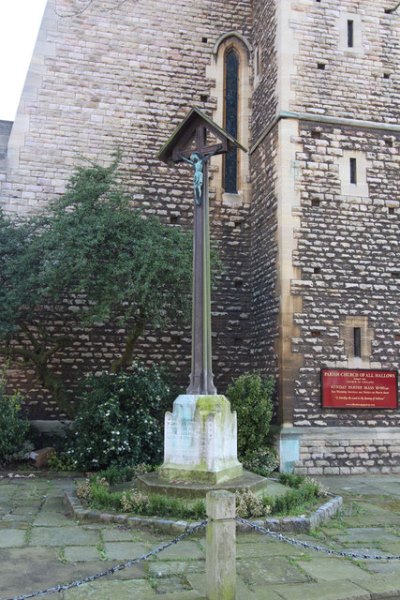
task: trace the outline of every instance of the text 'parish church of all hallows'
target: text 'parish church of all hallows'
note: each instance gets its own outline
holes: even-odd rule
[[[82,156],[105,165],[110,163],[117,147],[121,150],[121,177],[133,203],[173,227],[192,227],[193,197],[190,174],[185,166],[170,169],[156,158],[158,150],[193,106],[200,108],[248,149],[248,153],[212,157],[210,165],[211,238],[218,240],[223,268],[212,294],[212,324],[215,382],[222,394],[233,377],[254,370],[278,376],[277,418],[281,427],[279,446],[282,465],[309,474],[400,472],[400,417],[397,404],[397,371],[400,359],[400,170],[400,12],[395,0],[197,0],[49,0],[14,123],[0,122],[0,205],[8,215],[32,213],[65,191],[66,184]],[[93,333],[78,331],[76,345],[53,358],[53,366],[73,390],[78,372],[94,372],[109,364],[109,358],[120,351],[120,332],[110,324]],[[190,330],[178,323],[169,331],[146,331],[139,344],[139,357],[148,362],[162,362],[181,375],[185,387],[190,369]],[[32,419],[60,419],[51,397],[24,364],[10,365],[9,382],[28,393]],[[54,325],[61,330],[67,325],[61,320]]]

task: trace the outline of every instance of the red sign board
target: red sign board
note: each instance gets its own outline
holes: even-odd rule
[[[346,369],[321,369],[322,397],[322,406],[325,408],[353,408],[376,409],[396,409],[398,405],[398,381],[397,371],[378,370]]]

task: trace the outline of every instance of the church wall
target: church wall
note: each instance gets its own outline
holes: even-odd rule
[[[278,108],[278,39],[277,4],[275,0],[253,0],[253,86],[250,158],[252,195],[250,213],[251,239],[250,255],[251,259],[251,313],[252,321],[251,348],[253,369],[267,375],[273,375],[277,377],[276,398],[279,399],[279,313],[280,309],[279,290],[279,265],[278,200],[278,177],[277,150],[279,139],[279,134],[275,119]],[[280,407],[277,401],[275,419],[279,420]]]
[[[276,158],[276,148],[279,134],[275,128],[264,140],[252,155],[252,182],[253,190],[251,210],[251,242],[252,286],[251,291],[252,313],[252,351],[254,368],[265,373],[277,374],[278,368],[278,333],[279,301],[278,278],[278,212],[276,188],[277,181]]]
[[[385,9],[394,7],[396,3],[388,0],[324,0],[318,3],[314,0],[299,0],[290,3],[292,11],[289,29],[287,33],[288,44],[297,43],[298,50],[295,57],[292,78],[292,98],[289,110],[308,113],[386,122],[398,122],[400,106],[400,79],[398,75],[400,56],[398,13],[386,14]],[[348,47],[347,21],[353,21],[353,47]]]
[[[398,14],[386,14],[385,9],[394,7],[396,3],[386,1],[330,0],[282,0],[287,3],[286,30],[288,44],[296,51],[279,55],[280,71],[290,83],[289,87],[280,80],[282,118],[298,121],[298,134],[292,136],[290,153],[296,148],[292,168],[298,203],[296,214],[299,220],[291,267],[298,274],[291,282],[290,293],[294,300],[299,299],[299,307],[293,310],[292,352],[301,359],[294,374],[293,417],[281,431],[281,448],[298,446],[297,460],[294,452],[287,464],[303,474],[340,474],[397,471],[400,437],[398,410],[326,409],[321,408],[320,368],[383,369],[398,369],[400,364],[400,313],[398,307],[399,259],[399,185],[397,176],[400,144],[398,77],[396,73],[400,51]],[[362,331],[362,352],[357,357],[351,344],[354,326]],[[357,166],[357,183],[351,183],[350,160]],[[281,374],[291,367],[290,360],[282,363]]]
[[[321,410],[319,372],[321,367],[381,369],[398,369],[400,365],[400,312],[398,306],[400,271],[398,248],[400,236],[399,215],[400,183],[397,176],[399,161],[400,136],[390,136],[382,132],[354,127],[340,128],[301,123],[302,150],[297,156],[301,205],[300,209],[301,235],[298,240],[294,261],[301,271],[301,280],[292,283],[292,293],[303,298],[303,312],[293,316],[300,332],[298,338],[292,340],[295,350],[304,356],[304,366],[300,369],[294,415],[294,424],[300,426],[399,426],[400,417],[397,410],[377,411],[337,411]],[[356,150],[356,156],[366,155],[366,195],[349,195],[343,184],[340,165],[343,155]],[[346,342],[346,325],[357,319],[366,319],[368,333],[367,348],[364,356],[354,357]]]
[[[1,182],[0,203],[10,214],[32,212],[43,206],[53,197],[62,193],[75,165],[82,164],[82,157],[108,165],[116,148],[122,151],[121,184],[136,205],[175,227],[191,228],[193,205],[191,181],[192,173],[186,166],[169,168],[156,159],[156,152],[194,104],[212,114],[217,102],[211,93],[216,84],[205,75],[216,42],[225,32],[236,31],[247,38],[251,37],[250,0],[211,0],[195,3],[179,0],[171,3],[160,0],[140,0],[118,4],[117,10],[113,0],[91,3],[87,10],[76,16],[68,17],[72,12],[70,0],[57,0],[55,13],[53,0],[49,1],[9,145],[9,154],[4,167],[5,179]],[[212,293],[214,366],[216,385],[222,393],[232,378],[250,369],[250,294],[248,253],[249,243],[249,207],[242,202],[224,202],[215,194],[211,181],[211,237],[218,240],[223,267]],[[76,344],[62,355],[54,357],[53,368],[65,378],[69,390],[74,390],[77,379],[84,373],[108,367],[113,356],[120,351],[123,332],[112,325],[107,325],[102,329],[76,331]],[[149,363],[153,361],[166,363],[172,372],[178,373],[179,384],[186,388],[190,371],[190,328],[177,323],[167,332],[148,331],[139,344],[137,356]],[[54,418],[57,414],[51,399],[28,370],[15,367],[10,374],[10,385],[27,392],[32,401],[32,414],[37,418]],[[68,320],[54,324],[59,332],[70,326]]]
[[[254,58],[252,132],[253,144],[256,144],[265,129],[272,123],[277,111],[278,101],[278,63],[277,54],[278,50],[277,37],[277,12],[276,0],[254,0],[253,4],[254,8],[253,33]],[[258,54],[258,61],[255,59]],[[258,66],[254,63],[258,62]]]

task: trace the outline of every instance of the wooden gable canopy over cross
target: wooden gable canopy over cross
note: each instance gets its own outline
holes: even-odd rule
[[[177,163],[182,161],[184,157],[188,158],[193,151],[198,152],[205,156],[226,153],[232,151],[236,146],[247,153],[247,151],[236,139],[223,129],[217,125],[214,121],[198,108],[194,107],[190,111],[158,153],[157,158],[166,163]],[[218,140],[217,144],[213,144],[207,145],[207,133]],[[194,148],[192,145],[194,141]]]
[[[208,180],[208,160],[212,155],[227,153],[236,147],[246,151],[235,139],[197,108],[193,108],[158,153],[158,158],[166,164],[184,162],[193,167],[194,218],[193,298],[192,315],[192,369],[187,393],[191,395],[213,395],[217,393],[213,382],[211,342],[211,317],[209,217]]]

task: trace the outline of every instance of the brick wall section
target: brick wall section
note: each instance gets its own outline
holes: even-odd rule
[[[277,198],[275,189],[277,175],[276,168],[277,128],[262,141],[251,155],[252,202],[251,207],[251,264],[252,350],[253,368],[269,374],[277,374],[277,361],[276,346],[278,331],[278,320],[279,302],[277,286],[277,263],[278,257],[277,234]],[[254,0],[253,9],[255,17],[253,21],[253,45],[258,48],[260,59],[260,81],[253,91],[253,103],[251,129],[252,140],[255,144],[265,129],[272,121],[277,111],[277,88],[276,7],[275,0]]]
[[[156,153],[193,104],[212,112],[216,100],[201,101],[200,96],[208,94],[214,83],[206,79],[205,72],[216,40],[227,31],[236,31],[251,39],[251,0],[207,0],[195,3],[179,0],[173,2],[141,0],[119,4],[116,10],[114,0],[92,3],[87,11],[73,18],[56,17],[50,0],[35,60],[41,67],[39,85],[34,93],[25,90],[16,120],[17,128],[29,123],[16,152],[7,164],[6,177],[0,188],[0,203],[7,211],[24,213],[45,205],[54,195],[62,193],[73,168],[83,156],[107,164],[118,146],[122,151],[121,180],[133,203],[169,223],[171,217],[179,218],[176,226],[191,227],[193,206],[190,170],[186,166],[168,168],[155,158]],[[221,199],[211,196],[211,237],[218,240],[224,269],[212,293],[214,369],[219,390],[223,392],[232,378],[249,369],[250,309],[248,207],[223,205]],[[92,333],[78,330],[75,347],[55,359],[54,366],[66,379],[68,385],[72,390],[79,375],[110,365],[111,357],[120,350],[121,333],[111,325]],[[177,323],[169,332],[147,332],[137,354],[145,360],[167,363],[173,372],[178,372],[181,384],[186,387],[190,370],[190,330]],[[27,389],[36,408],[32,409],[35,417],[53,418],[56,413],[51,400],[25,369],[12,371],[11,384]],[[61,14],[71,14],[71,1],[57,0],[57,11]],[[67,325],[59,323],[60,331]]]
[[[398,13],[385,14],[384,10],[396,4],[385,0],[324,0],[320,3],[313,0],[299,0],[292,3],[292,34],[299,44],[299,52],[295,59],[295,72],[293,76],[292,83],[296,98],[290,108],[296,111],[394,123],[399,123],[400,93],[400,79],[397,74],[400,57],[400,39],[398,33]],[[343,49],[340,44],[340,28],[347,25],[347,20],[340,26],[340,17],[343,12],[352,13],[360,17],[362,42],[360,50]],[[316,67],[319,62],[325,64],[325,70],[320,70]],[[384,78],[385,73],[390,75],[389,79]]]
[[[371,430],[359,427],[353,427],[346,430],[333,428],[328,431],[318,428],[314,428],[303,437],[299,464],[295,469],[296,473],[304,475],[344,475],[370,473],[400,473],[399,459],[400,455],[400,437],[398,428],[375,428]]]
[[[277,81],[278,71],[276,39],[276,0],[254,0],[253,4],[254,6],[253,38],[254,46],[258,46],[260,58],[260,79],[259,83],[253,92],[252,133],[253,143],[255,143],[263,131],[274,118],[277,110]]]
[[[300,328],[300,337],[293,340],[294,351],[304,355],[304,365],[299,374],[295,406],[295,426],[394,426],[400,424],[398,411],[374,411],[322,410],[320,404],[319,369],[325,366],[346,367],[348,358],[341,329],[347,316],[367,317],[373,340],[369,365],[384,369],[399,369],[400,317],[398,305],[400,263],[399,258],[399,204],[400,186],[398,175],[400,139],[391,137],[381,132],[356,128],[320,127],[303,122],[299,131],[304,150],[297,155],[298,181],[301,197],[301,227],[299,233],[298,248],[294,258],[296,266],[301,267],[302,279],[292,283],[292,293],[301,295],[303,299],[303,314],[295,314],[295,322]],[[368,163],[367,170],[369,197],[341,196],[338,161],[344,150],[359,150],[365,153]],[[311,136],[316,129],[320,132],[320,140]],[[320,268],[320,273],[314,274],[314,267]],[[313,201],[320,201],[319,206],[313,206]],[[394,209],[394,214],[389,213],[389,205]]]
[[[251,251],[252,275],[252,311],[253,327],[252,342],[253,364],[254,368],[269,373],[277,373],[277,348],[279,300],[277,281],[277,262],[278,258],[277,235],[277,199],[275,188],[277,174],[274,159],[277,143],[277,131],[275,128],[271,133],[256,150],[252,157],[252,169],[253,193],[251,211],[252,236]]]

